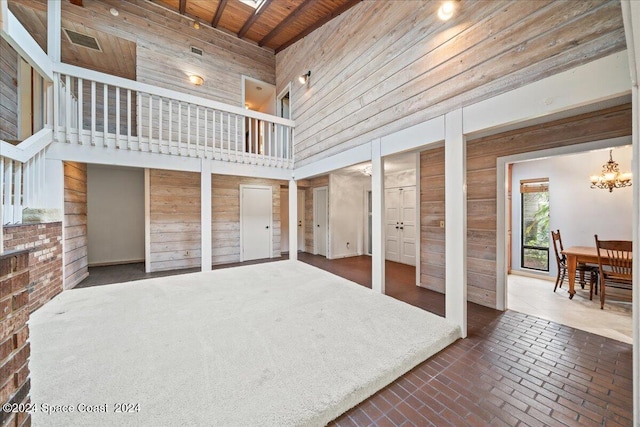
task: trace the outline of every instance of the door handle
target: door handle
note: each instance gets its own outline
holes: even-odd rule
[[[317,227],[320,227],[320,224],[318,224]]]
[[[403,227],[400,227],[400,230],[403,230]]]
[[[298,221],[298,226],[302,226],[302,222],[300,221]]]
[[[268,225],[264,228],[269,229],[269,226]]]
[[[399,229],[399,226],[394,227],[397,229]]]

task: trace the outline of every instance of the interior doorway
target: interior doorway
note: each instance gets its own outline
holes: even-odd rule
[[[327,257],[328,239],[328,187],[320,187],[314,188],[313,195],[313,210],[314,232],[314,254],[321,255]]]
[[[240,190],[241,195],[240,206],[241,261],[269,258],[272,256],[272,243],[273,239],[272,220],[272,186],[241,185]]]
[[[554,250],[546,247],[547,233],[560,229],[565,250],[575,246],[594,247],[594,233],[612,240],[631,240],[631,226],[632,206],[627,188],[616,189],[611,193],[590,186],[589,176],[598,173],[608,156],[607,148],[616,147],[613,151],[622,171],[630,169],[631,149],[623,146],[629,139],[624,137],[505,157],[498,159],[498,272],[498,295],[504,292],[502,301],[505,308],[536,316],[579,329],[631,343],[631,296],[622,292],[610,293],[608,288],[606,304],[601,311],[598,295],[590,296],[590,284],[586,282],[584,288],[577,285],[575,297],[569,300],[567,279],[554,293],[554,285],[559,269]],[[584,318],[590,318],[591,322],[584,322]]]

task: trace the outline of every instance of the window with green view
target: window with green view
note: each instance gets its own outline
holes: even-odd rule
[[[549,202],[548,181],[547,177],[542,179],[528,180],[524,180],[520,182],[521,200],[521,230],[522,234],[521,241],[521,267],[524,268],[545,271],[549,271]]]

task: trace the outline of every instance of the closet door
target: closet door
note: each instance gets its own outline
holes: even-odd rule
[[[416,186],[410,186],[401,188],[399,196],[400,202],[400,237],[400,258],[399,262],[415,266],[416,261],[415,257],[416,249]]]
[[[400,204],[400,193],[397,188],[385,189],[385,198],[384,202],[385,206],[385,236],[386,240],[385,245],[386,259],[391,261],[400,262],[400,250],[401,243],[399,238],[400,218],[401,213]]]

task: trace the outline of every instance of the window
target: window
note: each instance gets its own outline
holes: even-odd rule
[[[521,267],[524,268],[545,271],[549,271],[549,203],[548,178],[523,180],[520,182],[521,202]]]

